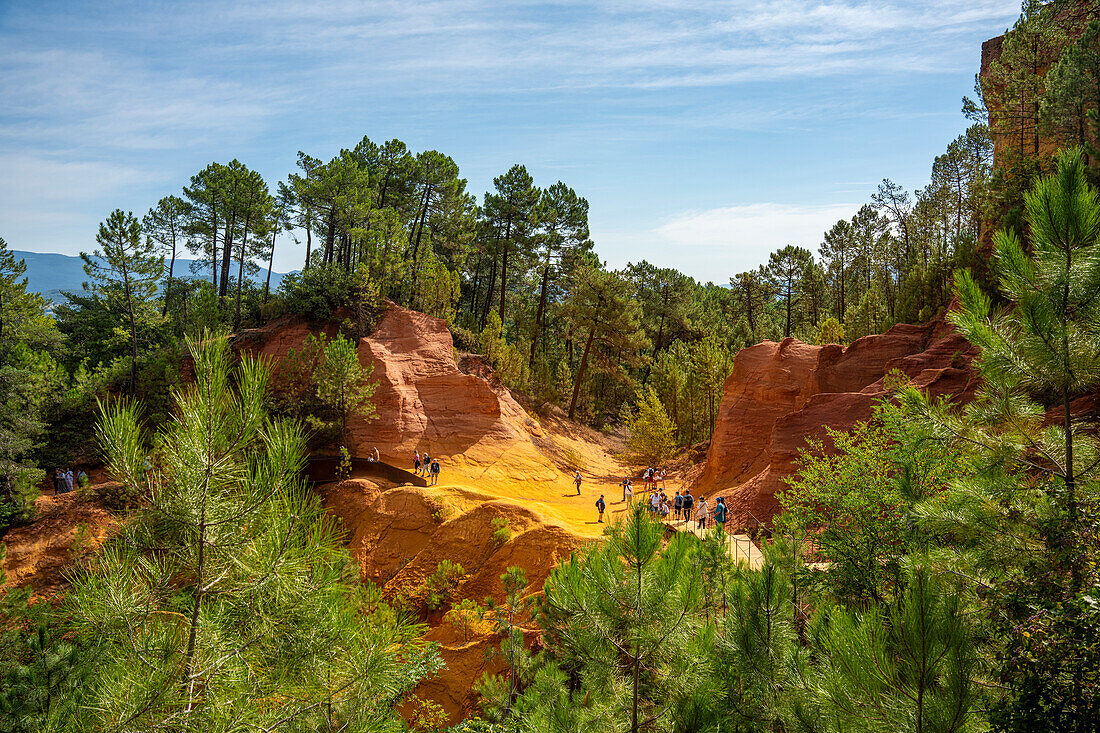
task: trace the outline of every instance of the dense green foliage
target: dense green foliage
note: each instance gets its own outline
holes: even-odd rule
[[[397,700],[440,666],[434,648],[417,640],[422,631],[381,604],[366,612],[365,594],[333,522],[322,514],[319,498],[301,482],[305,443],[297,423],[269,418],[264,408],[270,374],[262,364],[246,358],[233,368],[225,340],[210,338],[190,344],[196,380],[176,392],[172,418],[154,436],[145,431],[134,408],[118,402],[104,405],[97,433],[112,475],[139,509],[104,547],[77,568],[63,608],[26,604],[17,590],[7,594],[2,606],[0,679],[6,682],[0,701],[0,730],[147,730],[169,725],[174,730],[296,729],[401,730],[405,726],[393,709]]]

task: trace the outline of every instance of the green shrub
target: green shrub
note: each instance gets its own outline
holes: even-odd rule
[[[429,609],[435,610],[449,604],[454,597],[455,593],[465,574],[464,569],[461,564],[447,560],[442,560],[437,566],[435,572],[426,579],[425,584],[428,593],[427,602]]]
[[[288,275],[284,278],[280,288],[284,311],[288,313],[303,315],[316,322],[330,320],[339,309],[356,305],[364,299],[372,302],[377,299],[376,289],[369,280],[364,269],[349,272],[337,264],[322,264],[301,272]]]
[[[492,520],[491,524],[494,529],[492,536],[493,541],[499,546],[508,542],[511,538],[512,534],[509,520],[503,517],[497,517]]]

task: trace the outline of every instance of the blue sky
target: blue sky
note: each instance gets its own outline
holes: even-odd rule
[[[965,126],[959,100],[972,89],[982,41],[1003,32],[1019,14],[1017,0],[710,2],[690,0],[608,0],[604,2],[393,1],[56,3],[0,0],[0,235],[15,249],[69,253],[93,248],[96,225],[116,206],[141,214],[161,196],[177,192],[205,163],[238,158],[273,182],[291,173],[298,149],[323,159],[367,136],[378,142],[397,136],[415,150],[436,149],[453,156],[477,196],[516,161],[526,164],[540,186],[563,180],[589,199],[596,250],[613,267],[644,258],[717,283],[764,260],[770,250],[789,242],[816,249],[825,228],[866,201],[884,176],[912,189],[926,183],[932,160]],[[287,237],[275,269],[298,269],[303,251]]]

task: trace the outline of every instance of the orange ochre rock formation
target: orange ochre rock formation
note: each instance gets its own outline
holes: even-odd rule
[[[376,446],[383,461],[405,468],[410,467],[414,450],[442,459],[447,473],[455,471],[481,482],[512,482],[520,480],[553,480],[559,473],[531,440],[542,437],[542,430],[478,356],[455,355],[452,337],[443,320],[391,304],[370,336],[358,340],[359,362],[371,368],[378,383],[373,398],[377,417],[369,421],[353,416],[349,426],[349,450],[353,456],[367,457]],[[290,349],[299,350],[312,329],[304,320],[287,320],[252,333],[237,342],[237,347],[275,359],[285,358]],[[336,327],[324,328],[332,336]]]
[[[751,525],[769,521],[779,509],[776,492],[787,488],[784,479],[793,473],[799,453],[809,439],[826,439],[826,427],[845,430],[871,417],[873,405],[887,395],[886,374],[898,369],[917,387],[935,396],[945,395],[960,401],[969,401],[977,387],[977,379],[968,366],[978,350],[942,319],[919,325],[898,324],[882,334],[859,338],[846,348],[836,344],[815,346],[790,338],[778,342],[766,341],[738,352],[732,374],[727,378],[715,429],[708,451],[705,469],[696,481],[695,491],[722,496],[734,514],[734,521]]]

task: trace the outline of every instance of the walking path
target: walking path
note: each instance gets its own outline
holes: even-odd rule
[[[726,533],[727,549],[731,557],[736,562],[746,562],[751,569],[758,569],[762,567],[764,559],[763,554],[753,541],[747,535]],[[689,532],[702,539],[705,531],[698,529],[696,520],[681,520],[670,518],[662,521],[666,526],[677,532]],[[709,523],[706,533],[713,533],[713,523]]]

